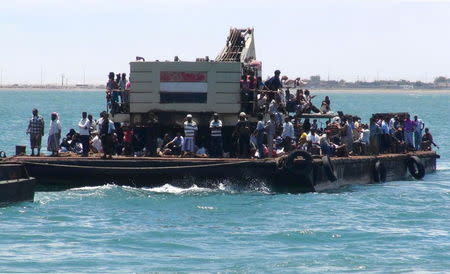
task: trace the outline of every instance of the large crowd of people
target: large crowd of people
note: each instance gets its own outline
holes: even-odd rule
[[[47,149],[55,157],[61,152],[75,153],[86,157],[92,154],[101,154],[103,158],[110,158],[114,155],[136,156],[223,157],[252,158],[268,158],[281,156],[297,149],[307,151],[314,155],[344,156],[361,155],[377,155],[381,153],[401,153],[417,150],[431,150],[432,145],[437,147],[429,130],[423,121],[416,116],[412,120],[409,115],[373,116],[368,124],[361,123],[361,118],[331,111],[331,101],[327,95],[322,101],[319,109],[311,102],[315,95],[311,95],[310,91],[298,89],[294,95],[289,89],[283,89],[278,69],[273,76],[264,83],[252,75],[245,75],[240,82],[243,100],[243,111],[239,113],[237,122],[231,134],[226,135],[223,129],[223,124],[218,113],[214,113],[209,124],[209,132],[199,133],[199,127],[191,114],[187,114],[179,127],[167,132],[162,132],[156,115],[149,112],[144,125],[134,126],[124,123],[115,123],[108,117],[125,109],[129,101],[128,91],[130,86],[125,74],[110,73],[107,85],[107,94],[109,113],[104,110],[96,121],[90,113],[82,112],[80,122],[62,138],[62,129],[59,115],[55,112],[51,114],[51,120],[48,132]],[[30,136],[31,155],[40,155],[41,145],[45,125],[44,118],[38,114],[38,109],[33,109],[27,132]],[[322,118],[327,118],[324,123],[319,119],[303,118],[314,112],[317,118],[326,113]],[[231,146],[224,151],[224,138],[230,138]],[[249,121],[249,114],[258,118],[256,123]]]

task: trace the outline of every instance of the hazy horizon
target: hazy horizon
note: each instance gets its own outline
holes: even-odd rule
[[[213,60],[223,47],[230,27],[255,27],[256,56],[263,62],[264,76],[270,75],[274,69],[281,69],[283,76],[307,78],[312,75],[320,75],[324,79],[354,81],[358,79],[372,81],[377,79],[422,81],[430,82],[437,76],[450,76],[450,38],[447,29],[450,24],[450,1],[442,0],[356,0],[280,1],[275,4],[270,1],[247,1],[243,3],[236,0],[222,2],[202,0],[185,1],[179,0],[130,1],[124,2],[112,0],[65,2],[54,0],[19,0],[1,3],[0,32],[4,38],[0,55],[0,72],[2,76],[2,84],[40,84],[42,79],[43,84],[61,83],[61,73],[67,77],[69,85],[82,84],[85,72],[87,84],[103,84],[109,71],[129,73],[129,62],[134,60],[135,56],[142,56],[149,60],[172,60],[176,54],[183,60],[193,61],[198,57],[208,56]]]

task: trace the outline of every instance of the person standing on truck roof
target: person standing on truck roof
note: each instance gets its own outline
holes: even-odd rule
[[[122,73],[121,76],[118,86],[120,90],[120,96],[122,107],[123,110],[125,108],[127,103],[128,103],[128,97],[127,99],[128,93],[126,90],[127,83],[126,74],[126,73]]]
[[[198,129],[196,122],[192,120],[192,116],[193,115],[189,114],[186,116],[186,120],[184,123],[184,129],[185,135],[183,149],[184,154],[189,153],[187,152],[194,153],[195,153],[195,136]]]
[[[281,74],[280,70],[276,70],[274,73],[274,76],[270,78],[270,79],[265,82],[265,85],[269,90],[276,91],[281,88],[282,88],[282,84],[280,78],[280,74]]]
[[[91,121],[87,118],[87,114],[86,112],[82,112],[82,118],[78,124],[79,130],[79,137],[82,144],[83,149],[82,156],[86,158],[89,154],[89,144]]]
[[[219,120],[219,116],[218,113],[214,113],[213,118],[214,119],[210,122],[211,140],[210,157],[217,158],[219,158],[223,156],[223,150],[222,129],[222,122],[223,121]]]
[[[114,81],[114,76],[115,76],[114,72],[110,72],[108,76],[108,81],[106,85],[107,91],[107,98],[109,102],[110,100],[110,105],[111,113],[117,113],[118,111],[119,92],[118,89],[118,82]]]
[[[42,136],[44,135],[44,120],[42,116],[38,115],[38,111],[35,107],[32,111],[33,117],[30,119],[27,131],[27,134],[30,134],[30,146],[32,151],[30,156],[35,156],[34,151],[35,147],[37,150],[37,154],[35,155],[39,156],[40,154]]]

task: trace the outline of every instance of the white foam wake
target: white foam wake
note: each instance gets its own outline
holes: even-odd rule
[[[147,188],[142,188],[142,190],[144,190],[155,193],[162,193],[179,194],[192,193],[205,192],[209,192],[213,191],[213,189],[198,187],[198,186],[194,184],[194,185],[188,188],[184,188],[176,187],[172,185],[168,184],[159,187]]]
[[[118,187],[117,185],[111,184],[105,184],[107,185],[93,186],[88,186],[76,188],[72,188],[69,190],[76,191],[84,191],[101,190],[107,190],[112,189]]]
[[[439,171],[445,171],[450,170],[450,162],[444,161],[446,162],[438,162],[436,170],[437,169]]]

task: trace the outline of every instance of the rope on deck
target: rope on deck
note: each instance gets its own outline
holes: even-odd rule
[[[155,167],[126,167],[104,166],[83,166],[75,165],[57,164],[43,163],[24,161],[23,164],[36,165],[54,167],[74,168],[98,170],[103,169],[129,170],[166,170],[177,169],[196,168],[219,167],[226,166],[239,165],[252,162],[250,161],[244,161],[228,163],[221,163],[211,164],[197,165],[177,166]]]

